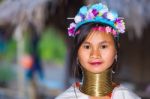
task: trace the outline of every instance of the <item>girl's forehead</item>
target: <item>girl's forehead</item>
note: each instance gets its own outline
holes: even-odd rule
[[[97,40],[97,42],[104,41],[113,41],[114,42],[113,36],[109,33],[97,31],[91,31],[91,33],[90,31],[88,35],[85,40],[86,41],[90,41],[88,42],[92,41],[96,42]]]

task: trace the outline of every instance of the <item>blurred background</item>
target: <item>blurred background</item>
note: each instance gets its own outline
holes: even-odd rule
[[[128,87],[141,97],[144,99],[150,99],[150,38],[150,0],[0,0],[0,99],[53,99],[59,94],[69,87],[75,80],[75,76],[72,76],[73,71],[71,66],[70,59],[72,47],[72,39],[67,36],[67,28],[70,22],[74,20],[67,20],[68,17],[74,17],[81,6],[90,4],[95,3],[100,1],[107,5],[112,9],[118,11],[121,16],[125,17],[126,25],[126,33],[120,37],[120,41],[119,60],[116,77],[119,81],[121,83]]]

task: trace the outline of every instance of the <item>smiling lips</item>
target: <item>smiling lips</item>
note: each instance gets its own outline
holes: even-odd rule
[[[99,61],[94,61],[96,62],[89,62],[89,64],[94,65],[101,65],[103,63]]]

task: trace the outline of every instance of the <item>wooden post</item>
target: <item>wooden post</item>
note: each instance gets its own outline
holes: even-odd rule
[[[23,66],[21,66],[20,61],[21,63],[20,59],[23,57],[24,51],[24,43],[23,32],[22,34],[23,27],[20,25],[18,25],[15,30],[15,34],[14,34],[16,42],[17,42],[17,70],[18,82],[17,86],[18,84],[18,95],[19,99],[25,99],[25,79]]]

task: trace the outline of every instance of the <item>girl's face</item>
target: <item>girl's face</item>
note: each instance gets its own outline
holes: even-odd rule
[[[99,73],[104,71],[109,68],[110,68],[114,61],[116,53],[115,43],[112,35],[104,32],[96,31],[92,31],[81,45],[79,48],[78,53],[78,58],[80,63],[83,67],[84,68],[89,71],[93,73]]]

